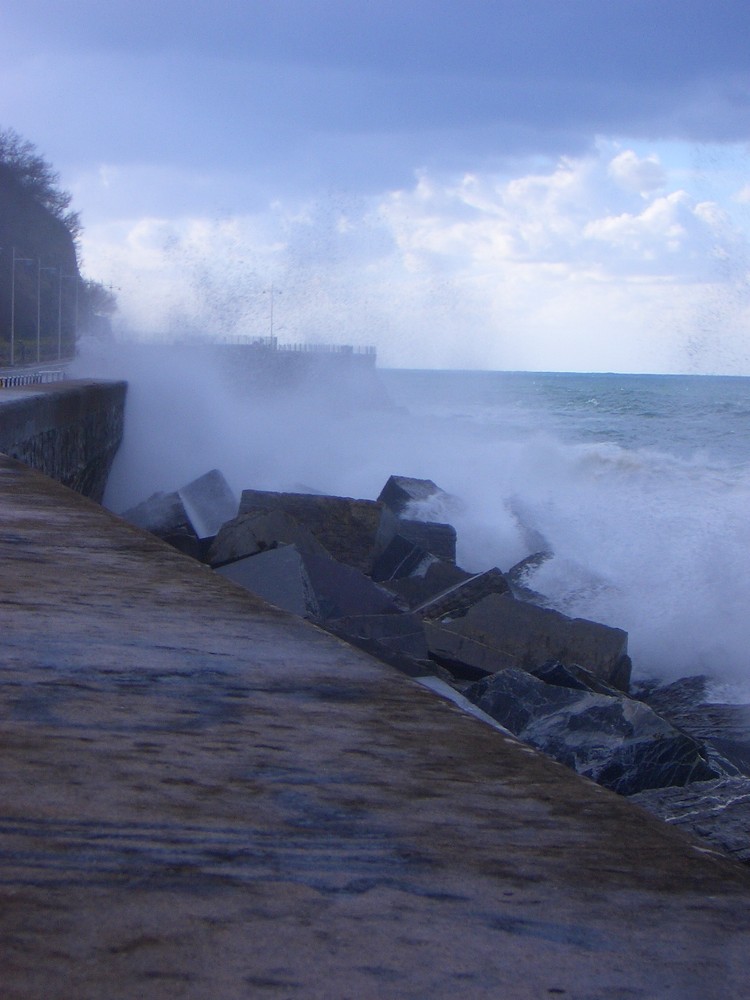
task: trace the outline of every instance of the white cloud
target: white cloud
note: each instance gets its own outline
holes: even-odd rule
[[[279,202],[253,215],[171,220],[150,218],[86,233],[86,258],[98,261],[96,276],[120,287],[123,316],[133,327],[172,331],[180,326],[219,335],[268,333],[268,287],[276,286],[275,331],[283,339],[377,344],[383,364],[409,366],[664,371],[716,365],[707,355],[697,361],[695,326],[705,329],[708,303],[724,302],[717,338],[734,338],[732,350],[724,353],[736,370],[750,368],[741,332],[748,310],[747,274],[726,262],[746,259],[745,239],[723,205],[690,192],[653,159],[602,147],[598,154],[508,176],[476,171],[448,178],[422,170],[411,188],[388,192],[375,199],[332,198],[327,202]]]
[[[632,150],[624,150],[612,159],[608,168],[609,174],[623,189],[636,192],[645,197],[649,194],[661,188],[666,184],[667,176],[657,156],[651,155],[641,158]]]

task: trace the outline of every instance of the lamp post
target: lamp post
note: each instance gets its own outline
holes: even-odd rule
[[[60,279],[58,299],[58,363],[61,359],[61,349],[62,303],[62,279],[75,280],[74,293],[74,343],[77,338],[78,328],[79,292],[79,274],[74,274],[66,275],[62,273],[62,266],[60,269]]]
[[[33,259],[20,257],[17,256],[15,246],[12,249],[12,270],[11,293],[11,333],[10,356],[10,365],[15,366],[15,275],[16,263],[33,263]]]
[[[41,335],[41,277],[42,271],[49,271],[54,272],[58,269],[54,267],[42,267],[41,262],[41,258],[38,258],[37,287],[37,343],[36,360],[38,365],[41,359],[40,355]]]

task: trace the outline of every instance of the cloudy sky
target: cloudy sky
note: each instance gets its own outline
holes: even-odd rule
[[[124,0],[25,0],[0,11],[0,128],[14,127],[54,164],[83,218],[85,273],[118,289],[121,325],[141,335],[198,332],[231,336],[275,333],[281,340],[376,344],[382,365],[550,370],[680,371],[750,374],[750,5],[742,0]]]

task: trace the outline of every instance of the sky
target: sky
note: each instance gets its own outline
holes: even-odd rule
[[[238,0],[26,0],[0,9],[0,128],[14,128],[53,164],[83,221],[82,257],[85,275],[113,287],[118,297],[117,332],[137,338],[275,336],[281,341],[375,345],[382,366],[454,368],[750,374],[750,5],[738,0]]]

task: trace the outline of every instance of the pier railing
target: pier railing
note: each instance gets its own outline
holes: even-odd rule
[[[6,388],[28,386],[61,381],[65,380],[65,372],[61,370],[52,370],[23,374],[4,375],[0,374],[0,388]]]

